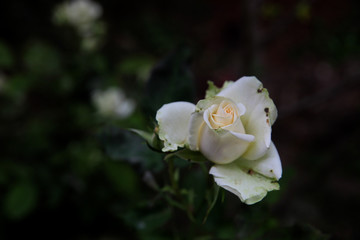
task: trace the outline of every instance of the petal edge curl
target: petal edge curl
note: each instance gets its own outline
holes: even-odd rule
[[[268,191],[276,190],[280,190],[279,184],[271,179],[245,168],[241,167],[235,163],[232,163],[224,165],[215,165],[211,168],[209,173],[213,175],[216,183],[221,187],[225,189],[238,196],[241,201],[249,205],[256,203],[260,201],[266,196]]]
[[[257,160],[249,160],[241,159],[237,160],[239,164],[240,165],[253,170],[265,176],[278,180],[281,178],[282,174],[282,167],[280,158],[277,150],[273,142],[271,142],[270,147],[266,154],[264,156]]]

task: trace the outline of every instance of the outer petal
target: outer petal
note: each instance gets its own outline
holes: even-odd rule
[[[189,134],[188,138],[189,148],[193,151],[199,151],[200,139],[202,131],[203,128],[206,124],[203,118],[203,113],[201,112],[196,111],[191,114],[190,124],[189,129]]]
[[[263,176],[245,168],[241,167],[235,162],[229,164],[223,165],[216,165],[211,168],[210,172],[214,177],[215,182],[220,186],[238,196],[243,203],[249,204],[253,204],[263,199],[266,195],[268,191],[279,190],[279,184],[271,179]]]
[[[258,159],[265,154],[270,146],[271,138],[271,126],[275,121],[277,117],[277,110],[266,89],[263,87],[261,82],[256,77],[243,77],[235,82],[226,86],[217,96],[226,97],[232,99],[234,102],[241,103],[245,106],[246,110],[245,114],[241,117],[246,133],[255,136],[255,141],[249,145],[249,149],[244,153],[243,157],[250,160]]]
[[[250,142],[254,140],[253,136],[241,133],[238,133],[225,130],[218,130],[210,129],[208,125],[204,124],[200,134],[199,147],[200,152],[209,160],[219,164],[226,164],[231,162],[235,160],[241,156],[247,149],[250,143]]]
[[[178,147],[183,147],[187,142],[191,113],[195,111],[195,105],[191,103],[185,102],[174,102],[167,104],[163,105],[157,112],[156,116],[159,126],[159,138],[164,141],[164,146],[162,150],[164,152],[177,150]]]
[[[276,148],[272,141],[270,147],[266,154],[261,158],[257,160],[249,160],[241,159],[237,160],[239,164],[240,165],[253,170],[265,176],[279,180],[281,178],[282,174],[282,168],[280,158]]]

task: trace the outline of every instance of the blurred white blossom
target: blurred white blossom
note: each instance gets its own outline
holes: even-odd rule
[[[93,1],[89,0],[74,0],[70,1],[64,2],[56,7],[54,13],[54,22],[59,25],[67,24],[75,28],[78,33],[82,39],[82,43],[81,46],[86,50],[92,50],[96,48],[101,38],[105,32],[105,26],[100,20],[103,11],[101,6],[97,3]]]
[[[88,26],[92,24],[101,17],[102,12],[102,8],[98,3],[87,0],[74,0],[69,2],[65,2],[58,6],[55,11],[54,20],[60,23],[66,22],[80,29],[84,29],[88,28]]]
[[[92,99],[99,113],[104,116],[111,117],[126,118],[132,114],[136,106],[135,102],[131,99],[127,98],[123,91],[120,88],[112,87],[105,90],[97,90],[92,94]]]

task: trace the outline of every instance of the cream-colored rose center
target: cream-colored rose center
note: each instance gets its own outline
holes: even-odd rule
[[[227,101],[223,101],[218,105],[214,105],[210,107],[208,116],[209,118],[209,122],[212,128],[215,129],[222,128],[232,124],[236,121],[239,116],[239,110],[237,106],[231,102]]]

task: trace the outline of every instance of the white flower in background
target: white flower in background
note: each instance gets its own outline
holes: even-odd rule
[[[122,90],[118,88],[113,87],[105,90],[104,91],[98,90],[95,91],[92,96],[92,99],[99,113],[104,116],[111,117],[125,118],[131,115],[136,107],[135,102],[131,99],[127,98]]]
[[[71,23],[78,26],[85,25],[93,22],[100,18],[101,14],[102,14],[102,10],[101,6],[97,3],[89,0],[75,0],[70,2],[65,5],[66,6],[64,10],[68,20]]]
[[[73,1],[64,2],[57,7],[56,8],[54,14],[54,22],[60,25],[64,24],[68,24],[74,27],[82,38],[82,47],[86,50],[91,50],[96,48],[99,42],[100,38],[104,35],[105,31],[105,27],[103,23],[99,21],[102,14],[102,7],[98,3],[88,0],[71,0]]]
[[[267,91],[256,77],[243,77],[235,82],[227,82],[221,90],[213,86],[207,92],[206,99],[199,101],[196,105],[186,102],[177,102],[166,104],[158,110],[156,117],[159,125],[159,137],[164,143],[163,152],[175,151],[180,147],[186,147],[193,151],[199,151],[209,160],[216,164],[209,170],[218,185],[235,194],[244,202],[248,204],[253,204],[264,198],[268,191],[280,189],[277,180],[281,179],[282,171],[281,162],[277,150],[271,140],[271,127],[277,117],[277,110]]]
[[[65,2],[60,5],[56,8],[55,15],[55,19],[59,22],[66,22],[82,30],[87,28],[97,20],[101,17],[102,12],[102,8],[98,3],[88,0],[72,0],[74,1]]]

